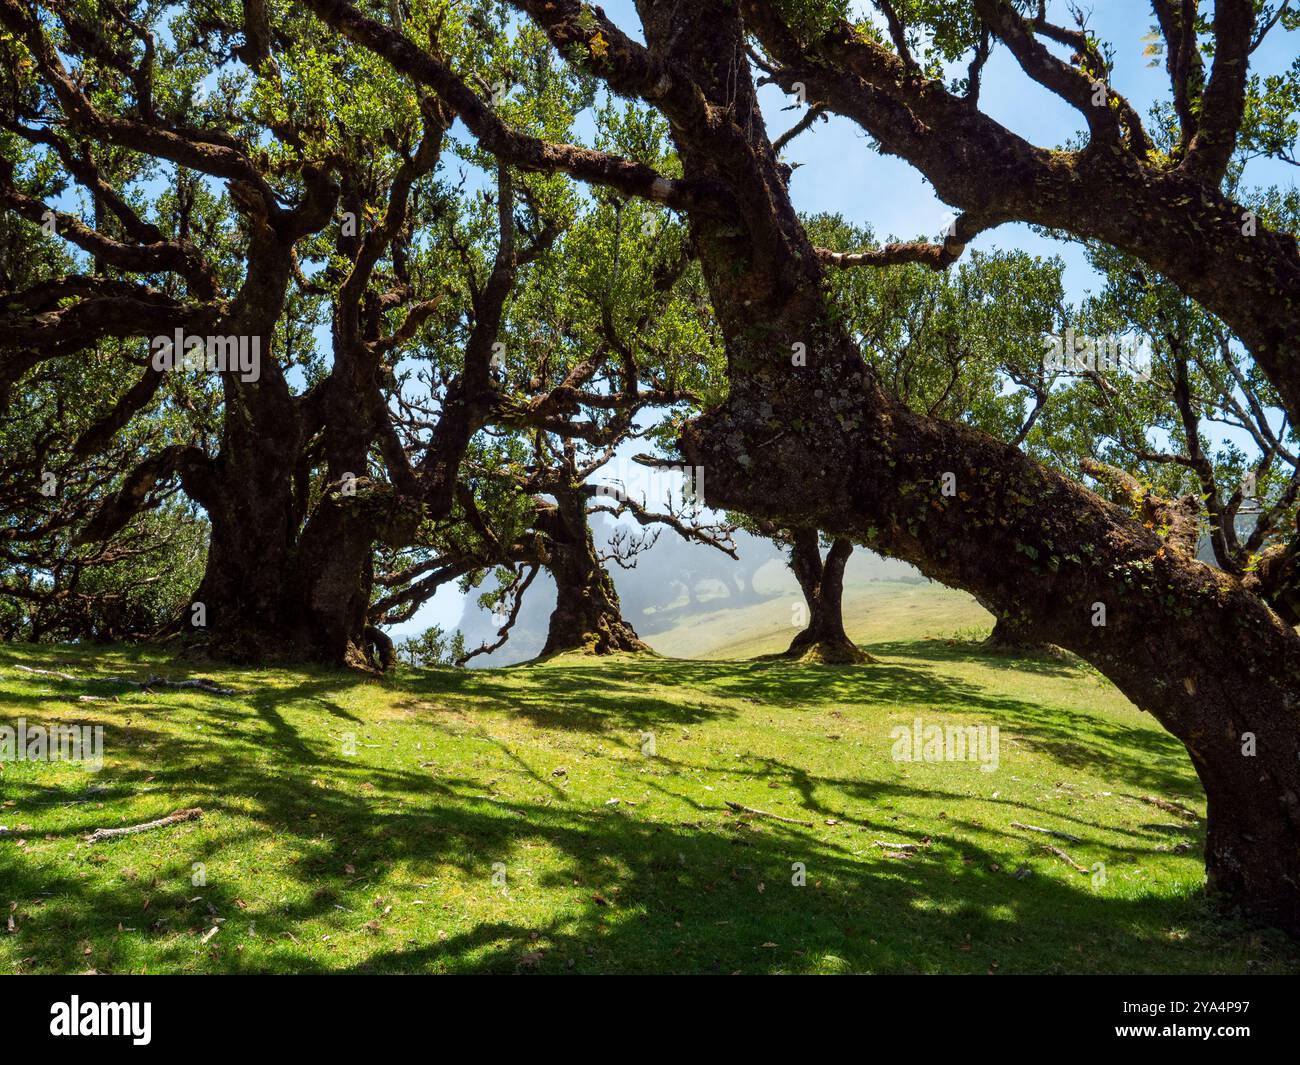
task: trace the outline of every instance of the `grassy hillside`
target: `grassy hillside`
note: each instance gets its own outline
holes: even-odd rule
[[[992,622],[989,614],[966,593],[935,584],[884,580],[864,580],[846,584],[843,608],[846,631],[858,643],[902,642],[958,634],[970,636],[981,630],[986,633]],[[791,578],[788,594],[744,607],[729,608],[722,599],[719,610],[682,617],[672,629],[644,637],[662,655],[681,658],[744,659],[785,650],[802,624],[795,624],[793,610],[804,602]]]
[[[1209,914],[1200,896],[1202,830],[1141,800],[1151,794],[1203,811],[1203,800],[1183,750],[1090,670],[1067,662],[982,659],[972,642],[920,637],[956,614],[936,608],[935,593],[921,588],[871,610],[877,665],[844,669],[727,661],[565,660],[498,671],[410,671],[382,682],[322,671],[214,672],[237,696],[135,689],[86,677],[185,673],[185,667],[130,650],[0,647],[0,718],[104,724],[105,766],[97,776],[78,764],[7,762],[0,780],[0,900],[11,923],[0,939],[0,972],[293,971],[472,972],[1291,972],[1300,969],[1294,946]],[[1000,762],[993,773],[974,762],[894,762],[890,728],[922,721],[1000,726]],[[197,805],[203,819],[95,844],[81,841],[94,828],[133,825]],[[775,649],[785,634],[732,632],[754,650]],[[76,681],[19,673],[17,663],[67,671]],[[1067,832],[1077,844],[1011,827],[1013,821]],[[1081,873],[1043,847],[1050,841],[1091,872]],[[731,811],[728,801],[808,824]],[[792,884],[795,862],[806,868],[806,885]]]

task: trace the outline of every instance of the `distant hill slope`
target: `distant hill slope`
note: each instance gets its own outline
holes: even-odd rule
[[[741,532],[735,536],[739,560],[667,533],[639,556],[633,569],[609,566],[626,618],[652,647],[671,647],[679,658],[711,655],[714,648],[731,643],[739,631],[755,636],[770,632],[775,642],[763,651],[782,650],[793,634],[792,609],[803,600],[782,550],[770,541]],[[879,600],[926,584],[913,567],[859,548],[851,556],[845,575],[845,606],[850,635],[859,639],[891,639],[887,633],[876,638],[868,626],[860,637],[853,626],[880,610]],[[555,591],[549,575],[543,570],[533,583],[506,644],[493,654],[476,657],[470,664],[476,668],[507,665],[533,659],[544,645],[549,617],[555,605]],[[498,626],[477,603],[480,593],[495,585],[491,577],[466,599],[458,627],[470,648],[495,641]],[[989,622],[978,608],[973,616],[952,602],[935,602],[931,609],[941,614],[952,610],[954,620],[939,631]],[[613,525],[598,515],[594,525],[598,544],[604,544]]]
[[[935,584],[892,580],[860,580],[845,588],[844,615],[846,630],[853,641],[866,646],[952,635],[956,632],[991,628],[992,617],[966,593]],[[792,620],[794,610],[803,600],[792,588],[791,593],[747,606],[685,616],[670,629],[647,636],[647,642],[659,653],[675,658],[742,659],[785,650],[798,627]]]

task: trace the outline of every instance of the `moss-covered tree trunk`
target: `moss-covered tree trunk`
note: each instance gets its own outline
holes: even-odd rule
[[[228,441],[202,492],[212,531],[206,569],[185,626],[216,655],[238,661],[306,660],[355,665],[366,663],[366,614],[372,584],[371,561],[374,541],[387,518],[384,499],[377,499],[372,485],[353,471],[364,471],[364,455],[345,471],[329,463],[327,488],[305,519],[307,480],[293,475],[303,462],[295,424],[287,419],[278,430],[264,422],[254,442]]]
[[[556,506],[539,517],[539,527],[547,535],[549,556],[547,568],[556,583],[557,601],[549,621],[547,640],[541,653],[543,657],[573,650],[596,655],[650,650],[622,616],[620,603],[612,580],[599,561],[586,511],[587,495],[583,485],[555,489]]]
[[[1008,614],[1000,613],[992,602],[985,598],[977,596],[979,603],[994,616],[994,627],[981,646],[988,651],[1012,654],[1019,653],[1040,653],[1050,650],[1051,645],[1037,637],[1033,623],[1026,620],[1019,619],[1014,612]]]
[[[269,346],[289,276],[290,252],[282,243],[269,238],[253,245],[249,268],[259,272],[256,285],[247,285],[226,332],[260,337],[262,357],[260,379],[248,383],[226,374],[222,380],[228,411],[218,458],[182,477],[188,493],[205,507],[212,527],[206,569],[186,625],[217,656],[237,661],[310,660],[339,665],[370,665],[368,648],[384,641],[366,628],[374,542],[393,521],[390,492],[376,493],[364,475],[377,417],[373,357],[362,345],[336,346],[334,374],[320,385],[309,407],[293,396]],[[318,432],[324,449],[326,489],[312,500],[310,445]]]
[[[832,664],[868,663],[872,659],[849,639],[843,627],[842,603],[844,570],[853,549],[851,541],[842,537],[835,538],[824,560],[821,555],[818,532],[813,529],[800,528],[792,532],[790,566],[801,588],[808,611],[808,625],[795,636],[787,652],[789,656]]]
[[[367,479],[364,434],[328,450],[324,489],[306,514],[310,489],[307,462],[294,421],[262,420],[252,441],[228,441],[219,460],[208,470],[201,494],[212,528],[206,570],[193,602],[202,605],[203,630],[193,628],[194,611],[186,624],[217,656],[247,662],[295,660],[354,666],[384,665],[383,636],[368,625],[367,613],[373,585],[372,557],[376,539],[398,540],[419,515],[417,505],[406,506],[393,488]]]

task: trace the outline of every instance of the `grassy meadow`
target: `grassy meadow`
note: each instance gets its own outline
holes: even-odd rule
[[[1251,973],[1300,972],[1298,947],[1212,912],[1202,896],[1203,821],[1174,816],[1145,797],[1177,802],[1203,815],[1204,800],[1183,748],[1089,667],[1068,658],[984,656],[978,644],[990,621],[966,596],[933,587],[882,582],[848,609],[848,629],[878,661],[858,668],[753,660],[789,642],[788,606],[777,602],[730,614],[722,636],[706,616],[654,640],[663,657],[567,658],[497,670],[405,669],[382,681],[324,670],[201,670],[237,694],[132,688],[91,678],[200,675],[192,665],[133,648],[0,646],[0,722],[103,724],[104,764],[98,774],[75,762],[0,763],[0,973],[102,972]],[[997,770],[973,761],[895,761],[890,729],[922,722],[999,727]],[[194,806],[202,819],[86,844],[93,829],[136,825]],[[76,681],[25,673],[17,665],[68,672]],[[1012,822],[1063,832],[1071,840],[1013,827]]]

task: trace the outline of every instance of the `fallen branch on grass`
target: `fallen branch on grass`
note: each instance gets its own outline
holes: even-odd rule
[[[1142,801],[1157,807],[1167,812],[1191,822],[1199,821],[1199,816],[1195,812],[1176,802],[1149,795],[1140,797]]]
[[[773,819],[780,822],[808,827],[812,826],[814,822],[786,817],[766,811],[745,806],[728,800],[724,800],[727,807],[736,812],[749,814]]]
[[[121,684],[147,691],[159,688],[196,689],[210,694],[223,695],[237,694],[234,689],[221,687],[211,680],[204,678],[177,680],[171,680],[155,675],[150,675],[143,681],[138,681],[125,677],[88,678],[96,682]]]
[[[1025,830],[1050,835],[1077,844],[1083,842],[1081,838],[1067,833],[1042,827],[1016,822],[1011,822],[1010,827],[1016,829]]]
[[[1060,848],[1047,844],[1046,849],[1079,872],[1087,874],[1090,870],[1076,861]]]
[[[42,676],[48,676],[70,681],[75,681],[77,678],[69,674],[57,671],[47,670],[19,665],[14,665],[17,670],[27,673]]]
[[[172,680],[156,675],[150,675],[143,681],[138,681],[125,677],[101,677],[79,678],[71,674],[17,665],[15,668],[23,672],[36,675],[53,677],[70,682],[120,684],[145,690],[160,688],[195,689],[209,694],[224,695],[236,695],[235,689],[221,687],[210,679],[198,678],[179,680]]]
[[[874,845],[878,847],[890,850],[909,853],[914,853],[919,851],[919,845],[912,843],[897,843],[878,840],[874,840]]]
[[[97,829],[84,838],[86,843],[95,843],[105,839],[134,834],[154,829],[199,819],[203,816],[202,808],[190,808],[175,812],[162,818],[142,824],[117,828],[105,828]]]

